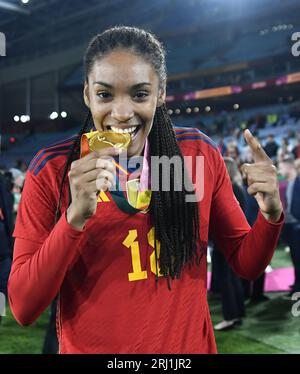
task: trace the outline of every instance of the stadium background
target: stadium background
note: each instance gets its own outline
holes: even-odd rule
[[[293,154],[295,158],[300,158],[300,60],[295,33],[300,32],[300,2],[295,0],[155,0],[147,2],[142,0],[88,0],[8,0],[0,2],[0,30],[6,41],[5,56],[0,56],[0,130],[1,140],[0,173],[12,177],[16,214],[27,165],[40,148],[75,134],[81,126],[85,111],[82,95],[83,70],[82,59],[89,38],[107,28],[119,24],[143,27],[157,34],[166,46],[168,71],[167,102],[170,115],[176,125],[196,127],[214,139],[222,151],[241,161],[247,160],[248,154],[241,132],[246,127],[250,128],[265,146],[268,135],[273,134],[278,147],[274,160]],[[268,301],[247,306],[247,315],[242,326],[226,332],[215,332],[220,353],[299,353],[299,319],[291,314],[291,301],[284,298],[289,280],[285,279],[265,280],[265,290]],[[47,310],[32,327],[22,328],[16,324],[7,306],[0,328],[0,353],[40,353],[48,317]],[[291,262],[288,247],[281,241],[266,278],[277,269],[291,269]],[[222,319],[218,292],[213,292],[208,296],[214,323]]]

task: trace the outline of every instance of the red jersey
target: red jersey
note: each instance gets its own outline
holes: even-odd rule
[[[216,347],[207,300],[207,263],[204,255],[199,266],[185,267],[180,280],[171,281],[171,291],[167,287],[166,280],[160,276],[157,286],[155,280],[154,234],[149,215],[141,212],[130,214],[119,209],[110,193],[101,194],[95,215],[91,217],[82,231],[74,229],[67,221],[65,212],[68,206],[68,182],[63,191],[62,216],[54,227],[54,218],[62,173],[66,160],[66,155],[73,140],[69,139],[40,151],[30,164],[19,208],[14,234],[16,238],[12,270],[9,281],[9,300],[15,318],[23,325],[32,323],[59,292],[58,321],[58,332],[60,353],[216,353]],[[217,245],[222,251],[236,272],[243,277],[252,279],[258,277],[269,263],[275,249],[282,224],[283,218],[276,224],[270,223],[259,213],[256,223],[250,228],[234,195],[224,162],[215,144],[206,136],[196,129],[176,128],[176,134],[183,156],[204,156],[204,196],[199,204],[200,224],[200,240],[207,247],[209,228]]]

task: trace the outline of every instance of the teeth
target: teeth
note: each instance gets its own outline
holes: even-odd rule
[[[131,134],[136,130],[137,126],[125,129],[122,129],[117,127],[111,126],[110,128],[113,132],[118,133],[127,133]]]

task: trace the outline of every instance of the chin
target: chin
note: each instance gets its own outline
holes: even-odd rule
[[[143,153],[143,149],[146,141],[147,136],[145,136],[145,133],[138,133],[136,138],[134,139],[133,140],[131,145],[128,149],[128,156],[130,157],[140,155]]]

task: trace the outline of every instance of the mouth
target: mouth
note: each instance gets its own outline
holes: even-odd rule
[[[120,134],[126,134],[126,133],[130,134],[131,138],[133,139],[139,130],[140,130],[141,126],[142,125],[138,125],[129,127],[125,127],[121,128],[121,127],[107,125],[105,130],[108,131]]]

